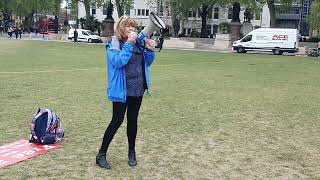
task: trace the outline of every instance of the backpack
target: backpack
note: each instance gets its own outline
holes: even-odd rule
[[[64,134],[64,128],[63,128],[59,118],[56,113],[55,113],[49,109],[44,108],[40,108],[34,116],[31,123],[31,132],[29,140],[29,142],[39,144],[53,144],[63,140]]]

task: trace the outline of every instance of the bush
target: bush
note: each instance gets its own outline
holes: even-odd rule
[[[230,23],[226,22],[223,22],[219,24],[219,29],[221,33],[226,34],[230,33],[231,29]]]
[[[320,37],[313,37],[308,39],[307,38],[306,42],[316,42],[316,43],[320,42]]]
[[[198,38],[201,36],[201,33],[195,30],[194,29],[191,33],[191,37]]]
[[[164,33],[164,38],[168,38],[172,36],[169,32],[165,32],[167,33]]]

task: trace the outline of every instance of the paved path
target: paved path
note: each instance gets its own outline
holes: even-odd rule
[[[21,39],[27,39],[31,40],[29,39],[38,40],[48,40],[48,36],[46,35],[38,34],[36,35],[35,33],[32,33],[28,34],[23,34],[21,35]],[[6,33],[2,33],[2,35],[0,32],[0,37],[4,38],[8,38],[8,35]],[[13,32],[12,39],[15,39],[15,35]],[[18,34],[18,39],[20,39],[19,35]]]
[[[37,34],[37,36],[35,33],[31,33],[29,34],[22,34],[21,40],[34,40],[47,41],[62,42],[69,43],[72,41],[68,40],[63,41],[59,40],[50,40],[48,39],[48,35]],[[232,53],[231,47],[230,49],[223,50],[213,49],[207,50],[209,49],[191,48],[164,48],[167,49],[180,50],[193,51],[212,52],[231,53]],[[273,55],[273,53],[271,52],[263,52],[249,51],[246,53],[253,54],[268,54]],[[8,38],[7,34],[1,34],[0,32],[0,39]],[[100,45],[104,46],[106,44],[104,43],[93,43],[89,45]],[[289,56],[293,56],[298,54],[296,54],[284,53],[283,55]],[[12,40],[15,40],[15,36],[13,33]],[[78,42],[81,43],[86,43],[84,42]],[[18,36],[18,40],[20,40],[20,39]]]

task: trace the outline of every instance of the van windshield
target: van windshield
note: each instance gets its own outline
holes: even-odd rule
[[[242,39],[241,42],[248,42],[252,40],[252,35],[248,35]]]

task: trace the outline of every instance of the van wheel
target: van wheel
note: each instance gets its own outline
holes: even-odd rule
[[[283,53],[284,52],[278,49],[274,49],[273,52],[275,55],[282,55]]]
[[[240,53],[246,53],[248,51],[244,51],[246,50],[242,47],[238,47],[237,52]]]
[[[92,39],[89,38],[88,41],[90,43],[92,43]]]

